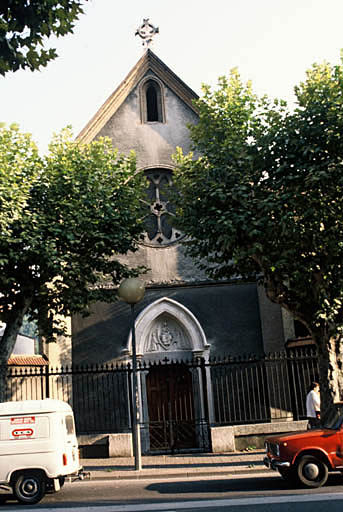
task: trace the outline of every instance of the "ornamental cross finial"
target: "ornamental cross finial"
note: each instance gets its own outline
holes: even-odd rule
[[[143,23],[138,28],[135,34],[140,36],[142,40],[142,43],[144,47],[148,48],[152,45],[155,34],[159,33],[159,28],[154,26],[149,22],[149,18],[145,19],[143,19]]]

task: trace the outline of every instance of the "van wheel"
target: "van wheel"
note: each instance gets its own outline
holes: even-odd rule
[[[326,482],[328,478],[328,466],[323,462],[317,458],[313,456],[308,455],[301,458],[297,466],[297,475],[301,483],[307,487],[316,488],[323,486]]]
[[[25,504],[33,504],[37,503],[44,497],[45,493],[45,480],[44,476],[41,472],[37,471],[33,471],[31,472],[26,472],[20,473],[15,477],[13,485],[13,491],[14,495],[19,502]]]

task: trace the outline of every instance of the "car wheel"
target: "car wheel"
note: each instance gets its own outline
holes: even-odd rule
[[[44,497],[45,493],[45,480],[44,475],[40,472],[36,471],[19,473],[15,478],[13,484],[13,491],[14,495],[19,502],[25,504],[33,504],[37,503]]]
[[[297,475],[301,483],[307,487],[316,488],[323,486],[326,482],[328,477],[328,466],[323,462],[317,458],[313,456],[308,455],[302,457],[299,462],[297,466]]]

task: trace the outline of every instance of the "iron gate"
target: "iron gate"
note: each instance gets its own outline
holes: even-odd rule
[[[196,448],[196,436],[192,376],[190,370],[186,365],[179,364],[167,367],[158,365],[151,368],[146,379],[149,417],[149,425],[150,447],[150,451],[173,450],[171,451],[186,449]]]

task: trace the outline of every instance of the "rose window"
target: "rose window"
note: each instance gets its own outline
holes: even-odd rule
[[[148,181],[147,198],[145,202],[149,209],[149,212],[146,217],[146,234],[143,243],[152,246],[157,247],[169,245],[176,242],[182,238],[183,234],[172,226],[172,218],[175,217],[175,210],[169,201],[168,197],[170,193],[172,185],[172,172],[168,170],[154,169],[145,172]]]

